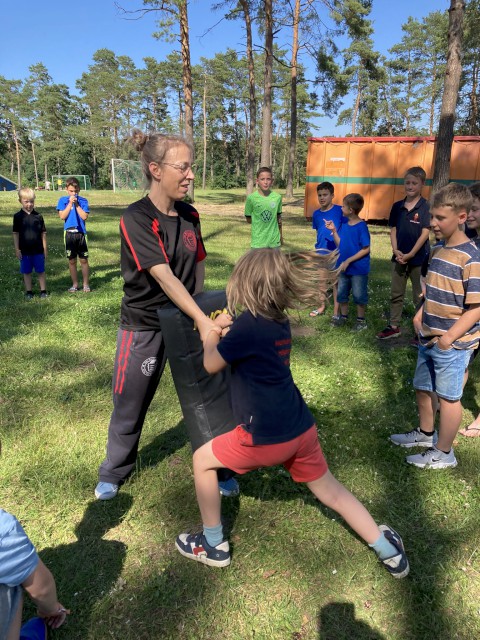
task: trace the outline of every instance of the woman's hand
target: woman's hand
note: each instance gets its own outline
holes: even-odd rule
[[[38,616],[44,619],[47,625],[53,629],[56,629],[63,625],[66,619],[67,615],[70,615],[70,610],[65,609],[61,603],[58,603],[55,613],[46,613],[39,608],[37,611]]]

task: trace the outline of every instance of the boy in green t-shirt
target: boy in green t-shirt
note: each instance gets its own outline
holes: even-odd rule
[[[281,195],[270,190],[273,180],[271,168],[266,167],[261,167],[257,172],[257,190],[248,196],[245,205],[245,214],[247,222],[252,225],[251,234],[251,248],[269,248],[278,247],[283,244],[281,215],[282,211],[282,200]]]

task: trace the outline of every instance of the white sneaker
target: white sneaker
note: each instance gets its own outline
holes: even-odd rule
[[[421,454],[417,454],[406,457],[406,462],[421,468],[443,469],[444,468],[455,467],[458,465],[452,448],[449,453],[445,453],[435,447],[431,447]]]
[[[409,432],[401,434],[392,434],[390,437],[390,441],[394,444],[405,448],[418,447],[431,447],[437,444],[438,438],[437,432],[435,430],[432,436],[428,436],[421,432],[420,428],[417,428]]]
[[[119,485],[113,483],[103,482],[99,482],[95,489],[95,495],[98,500],[109,500],[114,498],[117,494],[119,489]]]

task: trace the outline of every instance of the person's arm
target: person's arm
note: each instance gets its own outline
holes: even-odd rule
[[[357,253],[343,261],[341,265],[340,266],[340,270],[342,271],[346,271],[346,270],[350,264],[364,257],[370,253],[370,246],[363,248],[357,252]]]
[[[175,305],[195,322],[199,331],[202,342],[205,342],[208,332],[212,330],[220,334],[222,329],[217,325],[208,317],[207,317],[196,303],[181,281],[174,275],[168,264],[157,264],[147,270],[158,283],[164,292]]]
[[[415,315],[413,319],[413,324],[414,330],[417,336],[419,335],[421,327],[422,327],[422,320],[423,314],[424,302],[423,302],[415,314]]]
[[[283,245],[284,243],[283,235],[282,220],[282,216],[281,212],[277,214],[277,223],[279,228],[280,236],[280,244]]]
[[[480,303],[476,304],[472,304],[449,329],[449,330],[442,335],[437,342],[437,345],[440,349],[445,350],[449,349],[455,341],[464,336],[474,325],[476,323],[480,321]]]
[[[324,222],[325,226],[328,230],[332,232],[332,235],[335,243],[337,247],[339,246],[340,242],[340,237],[338,233],[338,231],[333,220],[325,220]]]
[[[224,369],[228,364],[222,357],[218,351],[217,347],[220,340],[220,335],[212,330],[208,332],[204,345],[204,355],[203,362],[205,370],[210,374],[214,374]]]
[[[390,232],[390,239],[393,252],[393,254],[397,260],[398,261],[402,260],[403,256],[402,252],[398,250],[397,241],[397,231],[395,226],[392,226]]]
[[[407,253],[403,254],[402,258],[405,263],[412,259],[415,256],[425,243],[428,240],[430,231],[429,228],[423,228],[420,236],[411,250]]]
[[[205,259],[196,263],[195,276],[195,284],[194,295],[198,294],[202,292],[204,288],[205,272]]]
[[[56,585],[53,577],[51,573],[40,559],[36,568],[22,584],[23,587],[37,608],[38,615],[46,620],[47,624],[51,627],[55,629],[61,626],[65,621],[68,612],[57,599]]]
[[[42,234],[42,243],[44,252],[44,256],[46,260],[48,254],[47,239],[47,233],[45,232],[43,233]]]
[[[13,238],[15,253],[16,257],[20,260],[22,259],[22,254],[19,247],[19,233],[17,232],[13,232]]]
[[[251,224],[251,219],[253,206],[251,200],[250,196],[247,196],[247,198],[245,202],[245,207],[244,211],[246,220],[248,224]]]
[[[62,220],[66,220],[66,219],[70,213],[74,204],[75,198],[74,196],[70,196],[66,205],[65,208],[61,210],[59,208],[58,211],[59,216]]]
[[[85,210],[80,206],[79,202],[78,197],[75,203],[76,205],[76,211],[82,220],[86,221],[88,217],[89,213],[90,212]]]

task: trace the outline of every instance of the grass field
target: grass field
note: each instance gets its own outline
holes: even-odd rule
[[[409,346],[411,306],[404,320],[405,338],[385,344],[375,341],[375,333],[385,325],[390,273],[388,230],[372,226],[372,264],[368,330],[358,334],[330,327],[328,315],[311,320],[306,313],[293,316],[294,341],[291,372],[317,420],[322,444],[332,472],[366,503],[378,522],[388,522],[402,534],[411,564],[411,575],[403,581],[393,581],[360,540],[330,511],[319,506],[304,486],[295,485],[281,468],[263,469],[240,478],[241,497],[222,501],[233,553],[232,566],[221,571],[187,561],[174,550],[174,536],[201,523],[193,489],[191,454],[171,377],[167,370],[145,423],[136,472],[112,502],[96,502],[93,496],[98,466],[103,458],[111,406],[111,378],[122,286],[119,268],[118,222],[123,207],[137,196],[88,191],[92,214],[88,222],[92,294],[66,294],[70,281],[63,246],[62,225],[54,211],[58,193],[39,193],[37,204],[47,224],[49,251],[47,274],[48,299],[25,302],[11,235],[11,216],[18,208],[14,195],[0,193],[0,429],[3,451],[0,461],[0,506],[17,515],[55,576],[61,602],[73,611],[66,626],[51,636],[63,640],[188,640],[456,640],[480,638],[480,559],[479,474],[480,440],[457,440],[457,469],[429,473],[404,464],[405,450],[389,445],[388,434],[417,426],[412,380],[417,353]],[[196,193],[208,255],[206,288],[223,288],[235,261],[249,247],[249,228],[242,219],[242,193]],[[303,219],[300,193],[296,202],[285,205],[284,228],[287,249],[313,247],[314,235]],[[476,361],[464,397],[464,424],[480,411],[479,373]]]

